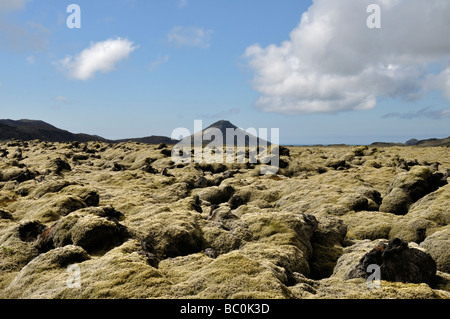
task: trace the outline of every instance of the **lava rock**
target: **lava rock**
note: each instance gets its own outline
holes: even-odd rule
[[[5,149],[0,149],[0,157],[8,157],[6,156],[10,153]]]
[[[436,276],[437,268],[436,263],[430,255],[421,250],[409,247],[407,242],[399,238],[395,238],[386,245],[382,243],[363,256],[359,263],[348,275],[347,279],[356,278],[368,278],[367,268],[371,265],[378,265],[380,268],[381,280],[394,282],[415,283],[431,283]]]
[[[193,183],[193,188],[204,188],[208,187],[208,181],[205,177],[201,176]]]
[[[156,174],[159,172],[149,164],[148,164],[143,167],[142,168],[143,171],[150,174]]]
[[[70,171],[72,170],[70,164],[60,158],[57,158],[52,161],[52,166],[57,175],[58,174],[62,173],[65,170]]]
[[[204,242],[202,230],[200,226],[200,217],[198,213],[194,213],[183,211],[165,211],[148,218],[142,227],[146,231],[147,235],[143,239],[153,247],[155,253],[159,259],[164,259],[170,257],[184,256],[195,253],[201,252],[204,248]]]
[[[113,171],[118,172],[116,171],[121,171],[125,170],[125,166],[116,162],[114,162],[113,165],[114,166],[110,169]]]
[[[171,157],[172,155],[172,150],[165,148],[163,148],[160,153],[168,157]]]
[[[407,214],[410,206],[417,201],[426,195],[439,189],[439,187],[444,186],[447,182],[443,180],[443,173],[433,173],[429,167],[419,166],[414,166],[409,172],[405,172],[400,174],[395,178],[390,187],[388,193],[384,198],[380,207],[380,211],[403,215]]]
[[[45,251],[54,247],[63,247],[69,245],[74,245],[82,247],[88,252],[94,252],[103,250],[107,250],[117,245],[121,244],[127,235],[126,228],[113,219],[109,219],[87,213],[80,212],[71,214],[62,218],[54,225],[39,236],[38,247],[41,251]]]
[[[240,206],[244,204],[245,204],[245,199],[238,195],[233,195],[229,201],[228,202],[230,206],[231,209],[236,209]]]
[[[279,155],[282,156],[288,156],[288,157],[290,156],[290,152],[289,148],[283,146],[279,146]]]
[[[199,190],[195,195],[198,195],[201,200],[204,201],[208,201],[209,203],[218,205],[222,203],[228,202],[234,194],[235,193],[235,189],[231,186],[215,186],[211,187]]]
[[[289,165],[290,164],[286,161],[280,158],[279,161],[279,168],[284,169],[288,167]]]
[[[35,174],[31,172],[27,169],[26,170],[22,172],[17,176],[13,179],[19,183],[22,183],[26,181],[31,180],[35,178]]]
[[[38,236],[46,229],[46,226],[37,221],[30,221],[32,222],[27,222],[19,226],[19,236],[22,241],[27,242],[32,242],[36,240],[37,240]]]
[[[154,251],[154,249],[152,245],[146,241],[141,240],[140,242],[141,248],[138,252],[138,254],[144,257],[147,261],[147,263],[153,267],[157,268],[159,263],[159,260],[157,256]]]
[[[217,254],[215,250],[212,248],[208,248],[204,250],[203,253],[207,256],[213,259],[217,258]]]
[[[2,210],[0,210],[0,219],[7,219],[12,220],[14,219],[12,214],[9,212]]]
[[[326,167],[328,167],[336,169],[336,170],[341,169],[346,169],[350,167],[348,163],[344,160],[339,160],[334,159],[336,160],[331,160],[326,163]]]
[[[438,270],[443,272],[450,273],[450,249],[449,251],[450,243],[450,226],[448,226],[440,231],[434,233],[426,238],[420,245],[421,247],[425,248],[430,255],[435,259],[437,266]]]

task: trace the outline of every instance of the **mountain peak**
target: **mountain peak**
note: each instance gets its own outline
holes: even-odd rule
[[[208,144],[217,139],[221,139],[220,143],[223,145],[237,145],[238,140],[244,140],[247,147],[250,143],[250,139],[255,139],[258,145],[262,145],[263,143],[270,144],[270,143],[258,137],[251,134],[236,126],[229,121],[225,120],[221,120],[214,123],[203,130],[181,140],[188,143],[194,143],[195,138],[201,139],[203,144]],[[209,135],[211,129],[218,129],[222,134],[222,136],[216,136],[215,134]],[[228,141],[229,135],[226,129],[233,129],[233,139]]]
[[[205,129],[216,128],[217,128],[223,132],[225,132],[227,128],[237,129],[238,127],[233,124],[230,122],[226,120],[221,120],[219,121],[214,123]]]

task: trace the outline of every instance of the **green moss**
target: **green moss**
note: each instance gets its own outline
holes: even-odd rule
[[[286,227],[286,225],[276,220],[271,220],[265,225],[260,225],[262,226],[260,230],[256,231],[257,235],[256,237],[258,238],[265,237],[269,237],[276,234],[291,233],[293,231]]]
[[[192,274],[188,279],[172,286],[173,298],[185,298],[183,297],[214,299],[233,298],[247,296],[263,296],[269,298],[287,298],[289,293],[285,286],[275,277],[272,270],[263,266],[261,263],[237,251],[220,256],[215,260]]]
[[[15,254],[14,250],[10,248],[6,247],[2,247],[4,246],[0,247],[0,253],[3,257],[12,256]]]

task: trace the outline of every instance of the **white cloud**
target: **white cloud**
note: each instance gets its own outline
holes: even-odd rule
[[[166,55],[162,57],[160,57],[156,60],[152,62],[151,63],[149,69],[150,73],[151,72],[155,70],[160,66],[168,62],[169,61],[169,57],[170,56]]]
[[[192,47],[209,48],[211,39],[214,30],[200,28],[196,27],[191,27],[175,26],[168,35],[168,42],[180,47],[187,46]]]
[[[66,72],[70,78],[81,80],[87,80],[93,77],[98,72],[108,73],[114,70],[116,66],[120,61],[129,57],[129,56],[137,47],[133,46],[133,42],[126,39],[117,38],[95,43],[91,43],[90,47],[84,50],[75,57],[69,56],[57,62],[56,65]]]
[[[278,45],[270,45],[264,48],[257,44],[248,47],[245,53],[251,68],[255,70],[254,89],[263,94],[256,102],[257,107],[264,111],[287,114],[330,113],[351,110],[363,110],[375,108],[378,98],[393,97],[408,99],[420,98],[428,89],[441,89],[450,99],[450,39],[448,35],[450,31],[450,2],[446,0],[359,0],[314,0],[312,6],[302,15],[300,23],[290,34],[290,39]],[[378,3],[381,8],[382,29],[368,29],[366,22],[369,15],[366,11],[368,4]],[[440,63],[444,71],[437,75],[430,74],[429,65]]]

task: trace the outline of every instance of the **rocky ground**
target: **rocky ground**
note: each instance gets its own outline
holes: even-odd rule
[[[132,143],[110,144],[96,142],[78,143],[15,142],[0,143],[0,298],[429,298],[450,298],[450,187],[447,183],[450,169],[450,152],[448,147],[427,148],[411,147],[299,147],[281,148],[281,169],[277,175],[260,175],[261,165],[245,164],[173,164],[169,147]],[[378,288],[368,289],[366,267],[375,263],[380,264],[382,280]],[[79,265],[81,284],[75,288],[67,284],[71,274],[69,265]]]

